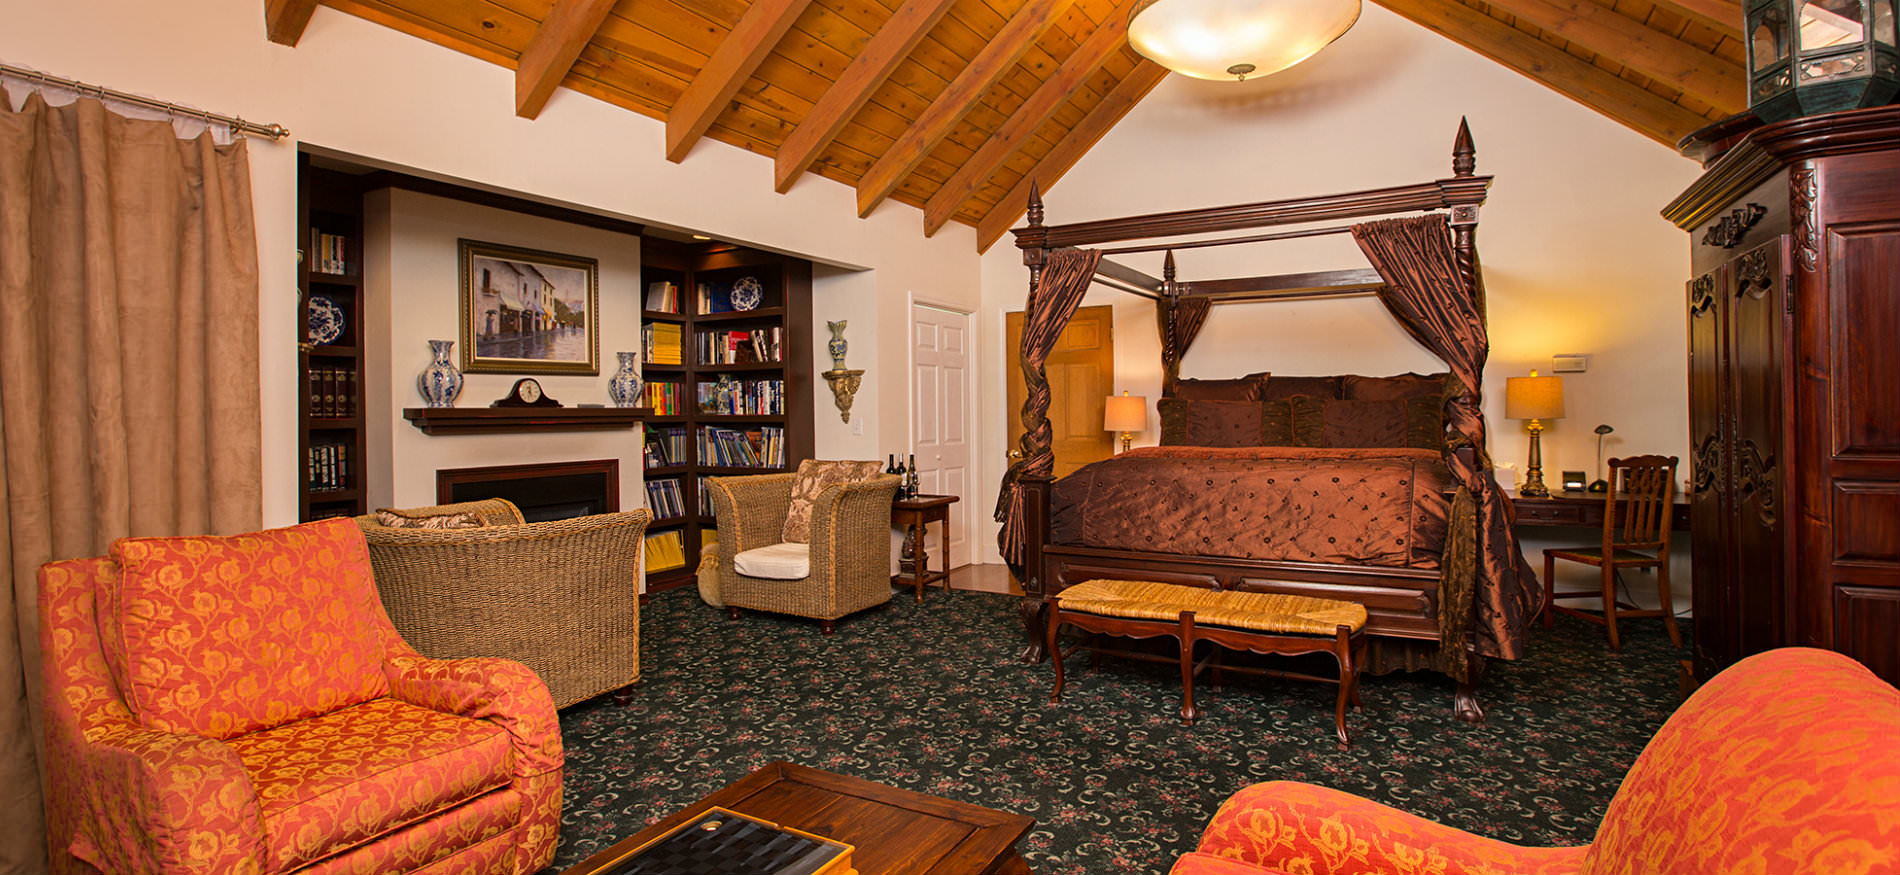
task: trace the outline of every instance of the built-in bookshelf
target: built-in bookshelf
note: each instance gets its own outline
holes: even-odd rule
[[[643,374],[647,404],[655,413],[646,421],[644,462],[649,506],[655,517],[648,530],[648,589],[662,589],[691,582],[702,552],[716,542],[716,522],[705,486],[706,478],[787,471],[813,455],[811,370],[810,262],[725,244],[685,245],[649,237],[643,241]]]
[[[307,155],[299,155],[300,289],[303,295],[299,329],[300,400],[299,513],[302,521],[365,513],[363,380],[363,299],[362,190],[357,177],[311,166]]]

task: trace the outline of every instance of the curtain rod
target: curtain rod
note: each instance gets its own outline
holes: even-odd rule
[[[31,84],[57,87],[85,95],[127,103],[166,113],[174,118],[196,119],[208,124],[227,125],[234,134],[251,133],[277,140],[289,136],[290,130],[278,124],[263,125],[240,118],[211,113],[130,93],[53,76],[26,68],[0,63],[0,75],[10,76]]]

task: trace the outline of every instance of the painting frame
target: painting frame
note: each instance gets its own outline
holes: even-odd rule
[[[462,238],[458,240],[459,286],[459,325],[461,369],[466,373],[599,375],[598,260],[518,246]],[[571,303],[584,299],[584,306],[576,325]],[[550,345],[569,349],[565,355],[552,351]],[[572,352],[577,343],[584,353]]]

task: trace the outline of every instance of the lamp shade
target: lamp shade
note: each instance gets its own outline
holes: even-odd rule
[[[1564,417],[1564,407],[1562,378],[1554,376],[1538,376],[1534,370],[1531,376],[1508,378],[1506,388],[1506,417],[1513,419],[1555,419]]]
[[[1104,429],[1109,431],[1128,432],[1136,432],[1145,430],[1147,423],[1147,402],[1145,396],[1130,396],[1125,394],[1120,396],[1111,396],[1106,399],[1104,418]]]
[[[1144,56],[1179,74],[1210,80],[1244,79],[1247,75],[1265,75],[1285,69],[1317,53],[1348,30],[1356,22],[1361,10],[1360,0],[1143,0],[1133,10],[1128,31],[1129,43]]]

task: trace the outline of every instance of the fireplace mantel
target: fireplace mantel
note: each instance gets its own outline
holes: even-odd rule
[[[652,408],[575,407],[571,408],[425,408],[404,408],[403,417],[421,431],[430,435],[479,434],[532,431],[631,429],[643,419],[652,415]]]

